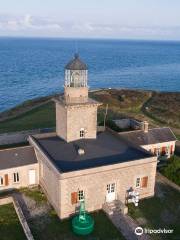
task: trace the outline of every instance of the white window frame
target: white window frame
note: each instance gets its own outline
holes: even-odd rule
[[[136,180],[136,188],[140,188],[141,186],[141,177],[137,177]]]
[[[13,175],[13,183],[19,183],[20,181],[19,172],[14,172]]]
[[[4,186],[4,179],[1,175],[0,178],[0,186]]]
[[[86,129],[82,128],[80,130],[80,138],[84,138],[85,136],[85,130]]]
[[[84,195],[84,190],[78,190],[78,201],[83,201],[84,199],[85,193]]]
[[[111,184],[107,184],[106,191],[107,189],[107,193],[114,193],[115,191],[115,183],[109,183]]]

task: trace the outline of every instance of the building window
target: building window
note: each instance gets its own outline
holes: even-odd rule
[[[78,199],[79,201],[84,200],[84,191],[83,190],[79,190],[78,193]]]
[[[140,178],[139,176],[136,180],[136,188],[141,188],[139,187],[143,188],[147,187],[148,181],[148,176],[147,176]]]
[[[4,181],[3,177],[0,176],[0,186],[3,186],[4,185]]]
[[[85,134],[85,133],[84,129],[81,129],[80,132],[80,138],[84,138]]]
[[[141,179],[138,177],[136,180],[136,188],[140,188],[141,184]]]
[[[108,193],[112,193],[115,192],[115,183],[111,183],[113,184],[108,184],[107,187],[107,191]]]
[[[19,181],[19,173],[17,172],[13,174],[13,179],[14,183],[18,183]]]

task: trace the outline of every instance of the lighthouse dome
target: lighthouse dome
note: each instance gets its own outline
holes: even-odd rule
[[[86,64],[79,58],[79,54],[75,54],[74,57],[65,67],[66,70],[86,70],[88,69]]]

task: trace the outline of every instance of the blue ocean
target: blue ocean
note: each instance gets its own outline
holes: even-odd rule
[[[81,58],[88,64],[89,70],[89,84],[91,89],[98,88],[120,88],[143,89],[162,91],[180,92],[180,42],[133,41],[117,40],[92,40],[62,39],[4,38],[0,38],[0,112],[10,108],[26,100],[55,93],[62,91],[64,79],[64,66],[73,56],[77,48]]]

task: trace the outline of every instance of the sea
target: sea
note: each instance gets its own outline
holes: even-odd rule
[[[6,38],[4,37],[0,39],[0,112],[7,110],[21,103],[26,100],[61,92],[63,91],[64,75],[64,67],[69,60],[71,60],[75,52],[78,52],[83,61],[87,63],[89,70],[89,83],[90,89],[109,88],[121,88],[140,89],[171,92],[180,92],[180,42],[166,41],[140,41],[124,40],[84,39],[63,39],[29,38]]]

